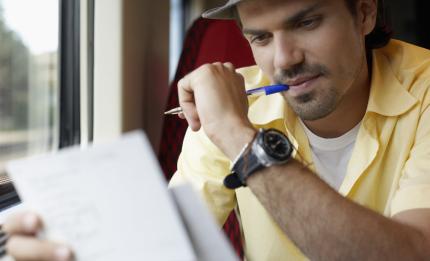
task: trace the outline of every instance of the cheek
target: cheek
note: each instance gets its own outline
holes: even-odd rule
[[[318,31],[318,32],[306,39],[307,47],[307,57],[309,58],[308,62],[312,63],[313,62],[322,64],[328,69],[330,74],[339,80],[345,80],[344,77],[348,78],[360,64],[364,50],[360,38],[360,36],[354,29],[347,25],[338,25],[336,26],[327,26],[325,30]]]
[[[257,65],[258,65],[265,75],[270,76],[268,77],[272,78],[274,74],[273,57],[273,53],[271,51],[269,46],[263,47],[252,47],[251,45],[252,52]]]
[[[344,50],[348,48],[348,43],[346,42],[349,37],[349,35],[340,34],[338,31],[332,30],[330,27],[329,29],[318,31],[313,34],[308,34],[306,38],[301,40],[306,44],[308,52],[308,58],[317,57],[319,61],[322,59],[329,63],[334,60],[338,59],[340,55],[343,55]]]

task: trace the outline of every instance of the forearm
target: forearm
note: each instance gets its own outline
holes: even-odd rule
[[[429,257],[423,252],[428,252],[423,236],[417,231],[405,225],[393,221],[346,199],[333,190],[310,171],[294,160],[283,166],[272,167],[256,173],[246,180],[250,188],[284,231],[308,257],[314,260],[379,260],[383,258],[389,260],[421,260]]]

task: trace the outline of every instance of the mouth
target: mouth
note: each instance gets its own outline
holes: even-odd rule
[[[292,95],[293,96],[297,96],[309,91],[310,91],[317,79],[321,78],[321,73],[317,75],[310,76],[295,78],[297,79],[292,79],[286,82],[287,85],[289,85],[289,89],[288,94]]]

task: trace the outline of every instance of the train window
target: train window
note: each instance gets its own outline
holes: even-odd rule
[[[4,162],[12,158],[53,150],[58,145],[59,78],[59,0],[26,1],[18,0],[0,0],[0,172],[4,171]]]
[[[58,0],[41,0],[37,1],[19,0],[0,0],[0,211],[16,203],[19,199],[9,179],[5,173],[5,165],[7,161],[16,158],[53,151],[66,146],[79,143],[80,139],[80,39],[80,1]],[[90,79],[89,72],[86,77]]]

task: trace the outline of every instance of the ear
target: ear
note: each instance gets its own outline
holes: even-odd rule
[[[358,1],[357,12],[358,22],[360,23],[362,30],[363,35],[367,35],[371,33],[375,27],[376,22],[377,18],[378,2],[378,0],[360,0]]]

